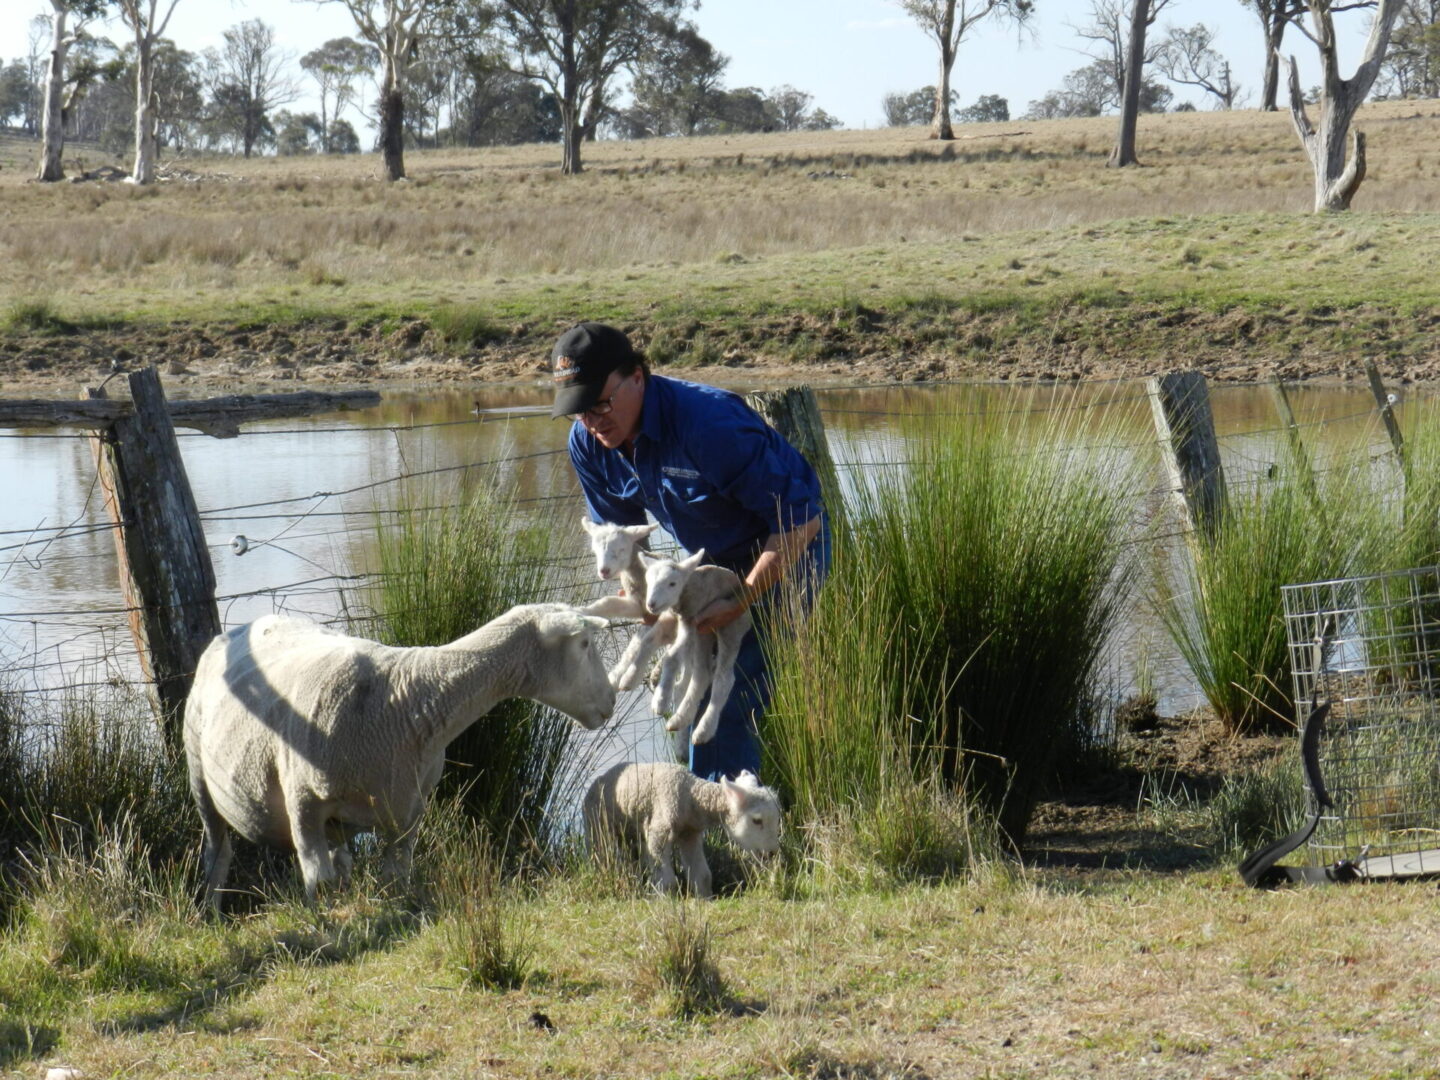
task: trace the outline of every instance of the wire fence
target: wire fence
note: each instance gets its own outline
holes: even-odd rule
[[[551,425],[546,410],[504,409],[489,413],[477,404],[463,418],[388,424],[257,425],[222,443],[199,434],[180,432],[220,586],[217,602],[226,627],[272,612],[296,614],[361,633],[372,632],[381,618],[369,601],[382,578],[370,555],[377,533],[402,526],[407,516],[453,509],[468,476],[508,477],[522,511],[553,519],[556,541],[549,563],[551,586],[534,599],[589,600],[600,592],[574,520],[584,505],[566,457],[564,425]],[[120,600],[111,527],[98,503],[89,458],[65,447],[87,433],[46,436],[47,443],[25,442],[6,432],[0,462],[28,478],[31,491],[72,492],[70,500],[38,514],[22,498],[0,513],[0,675],[13,692],[44,697],[78,687],[143,685],[128,624],[133,608]],[[842,485],[863,483],[878,470],[913,467],[909,428],[912,422],[1044,424],[1063,414],[1082,419],[1066,454],[1119,453],[1144,459],[1146,482],[1135,492],[1134,544],[1163,544],[1182,535],[1168,514],[1169,484],[1161,472],[1143,384],[1117,381],[1074,387],[977,387],[971,384],[830,387],[818,395]],[[1376,471],[1376,498],[1392,497],[1401,482],[1377,412],[1360,391],[1331,395],[1289,429],[1271,411],[1269,423],[1247,420],[1261,413],[1256,387],[1212,387],[1216,413],[1229,418],[1218,436],[1229,489],[1239,492],[1263,483],[1283,458],[1293,432],[1305,439],[1316,473],[1354,467],[1358,456]],[[24,446],[23,459],[6,461],[7,449]],[[441,495],[408,503],[398,493]],[[1156,651],[1147,638],[1129,649]]]

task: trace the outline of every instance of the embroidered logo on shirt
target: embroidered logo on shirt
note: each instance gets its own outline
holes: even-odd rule
[[[688,479],[693,480],[702,478],[700,472],[696,470],[675,466],[662,466],[661,470],[664,474],[681,479]]]

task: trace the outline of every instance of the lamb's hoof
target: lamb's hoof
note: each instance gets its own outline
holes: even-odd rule
[[[691,742],[695,745],[701,745],[708,742],[713,738],[718,726],[718,717],[705,716],[695,727],[691,736]]]
[[[673,716],[667,719],[665,726],[665,730],[670,733],[674,733],[679,731],[685,726],[681,718]]]

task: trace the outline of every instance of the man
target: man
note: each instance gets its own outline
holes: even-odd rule
[[[622,525],[644,524],[647,510],[689,553],[704,549],[707,561],[734,570],[744,582],[743,594],[734,605],[710,609],[697,625],[702,633],[714,632],[754,606],[756,629],[746,635],[736,665],[736,681],[712,741],[691,748],[691,771],[707,779],[734,778],[746,769],[759,776],[760,756],[755,724],[770,698],[764,643],[765,615],[783,580],[793,580],[809,597],[829,570],[829,531],[817,475],[800,454],[737,396],[729,391],[652,374],[622,331],[587,321],[562,334],[551,355],[555,395],[551,417],[570,416],[569,452],[591,514],[596,521]]]

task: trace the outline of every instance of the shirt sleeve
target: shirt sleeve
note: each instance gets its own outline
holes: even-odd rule
[[[644,505],[638,498],[626,498],[618,491],[608,475],[600,456],[605,450],[597,445],[579,423],[574,423],[569,436],[568,446],[570,458],[581,487],[592,520],[619,525],[644,525],[647,521]]]
[[[720,439],[709,425],[692,424],[685,427],[691,460],[704,463],[710,480],[725,496],[764,521],[771,534],[784,533],[805,524],[824,512],[818,478],[804,457],[757,414],[737,398],[732,403],[724,437]]]

